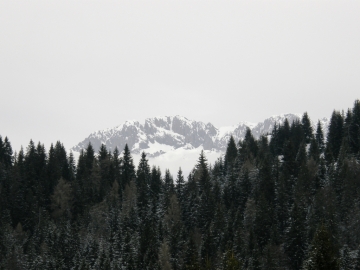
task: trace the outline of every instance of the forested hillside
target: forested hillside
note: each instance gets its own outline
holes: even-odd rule
[[[202,151],[192,172],[186,177],[181,170],[174,176],[148,164],[146,153],[142,154],[139,164],[134,164],[128,147],[110,152],[103,144],[96,154],[91,144],[82,151],[76,165],[71,153],[67,153],[62,143],[57,141],[47,152],[43,144],[31,141],[25,150],[14,153],[8,138],[0,137],[0,269],[251,269],[360,269],[360,101],[356,100],[352,108],[345,112],[333,111],[326,139],[320,121],[315,131],[306,112],[300,120],[276,125],[271,134],[255,139],[249,128],[243,141],[237,142],[231,137],[228,143],[225,157],[210,165]]]

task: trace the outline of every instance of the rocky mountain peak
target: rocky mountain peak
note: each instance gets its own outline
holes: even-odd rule
[[[199,121],[190,120],[182,115],[147,118],[143,124],[134,120],[129,120],[122,124],[114,128],[96,131],[72,148],[72,151],[77,152],[87,147],[90,141],[96,152],[100,148],[101,144],[105,144],[109,150],[114,150],[116,146],[121,152],[127,143],[133,155],[145,151],[149,157],[156,157],[175,150],[181,148],[189,150],[199,148],[206,150],[221,152],[225,151],[229,139],[231,134],[237,142],[244,138],[247,128],[250,129],[255,138],[259,138],[263,134],[270,133],[274,127],[275,123],[282,124],[287,118],[290,124],[294,121],[300,119],[300,114],[290,114],[275,115],[270,117],[259,123],[241,122],[235,126],[217,128],[212,124]],[[328,118],[323,118],[321,120],[325,132],[327,128]],[[314,127],[317,123],[313,123]]]

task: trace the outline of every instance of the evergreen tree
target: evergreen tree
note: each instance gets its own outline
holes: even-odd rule
[[[289,140],[291,135],[290,126],[288,119],[286,118],[284,121],[283,125],[280,125],[278,131],[278,141],[279,145],[281,148],[282,149],[285,144],[285,142]],[[282,153],[283,151],[279,152]]]
[[[232,135],[231,135],[228,143],[225,155],[225,160],[224,164],[225,166],[225,170],[232,165],[235,160],[237,156],[237,149],[235,141]]]
[[[313,131],[310,120],[308,116],[307,112],[305,112],[302,117],[301,122],[304,136],[305,142],[305,143],[309,144],[313,136]]]
[[[342,253],[340,265],[340,269],[343,270],[348,270],[353,269],[351,259],[349,252],[349,248],[346,244],[343,248]]]
[[[352,112],[352,117],[349,128],[349,146],[352,154],[359,155],[360,147],[360,100],[356,100],[353,107]]]
[[[290,140],[292,141],[295,151],[297,151],[297,150],[302,143],[306,143],[303,125],[301,123],[298,119],[295,119],[292,123],[290,129]]]
[[[311,158],[317,162],[319,161],[320,157],[320,150],[316,139],[313,137],[311,140],[309,151],[309,155],[308,153],[309,158]]]
[[[196,270],[200,269],[200,267],[198,259],[198,252],[194,241],[191,236],[186,244],[185,253],[184,263],[185,267],[183,267],[187,270]]]
[[[115,179],[114,172],[112,168],[113,164],[112,163],[112,157],[111,152],[107,151],[106,146],[102,144],[99,150],[97,157],[100,173],[100,178],[101,183],[99,192],[100,192],[99,196],[100,196],[99,200],[102,200],[109,191]]]
[[[122,170],[122,166],[123,166],[119,151],[117,147],[115,147],[115,149],[113,153],[113,168],[112,166],[114,178],[117,182],[119,186],[119,191],[121,195],[122,193],[122,184],[123,186],[122,178],[122,174],[121,176]]]
[[[177,174],[176,183],[176,190],[177,196],[182,202],[184,192],[185,182],[182,172],[181,168],[180,166]]]
[[[196,172],[195,177],[196,177],[199,184],[199,189],[201,195],[203,191],[209,191],[210,189],[210,177],[208,167],[207,160],[203,151],[204,150],[202,150],[199,157],[198,162],[196,166]]]
[[[321,225],[317,231],[312,242],[312,246],[310,250],[308,255],[308,259],[304,265],[304,269],[308,270],[312,269],[321,270],[335,270],[339,269],[337,251],[331,235],[328,231],[325,225]]]
[[[281,125],[276,124],[271,135],[255,139],[249,129],[226,171],[221,157],[212,165],[206,159],[203,150],[197,163],[185,183],[183,173],[179,168],[175,183],[168,169],[162,178],[160,168],[151,166],[143,152],[136,175],[131,155],[126,145],[122,157],[116,147],[112,154],[103,144],[96,155],[91,144],[81,151],[76,166],[72,152],[68,157],[64,146],[58,141],[46,152],[43,144],[30,141],[25,153],[22,148],[18,154],[13,154],[9,140],[0,136],[0,269],[243,269],[360,269],[360,256],[355,256],[360,245],[360,209],[359,201],[360,169],[356,141],[356,130],[359,102],[355,102],[354,108],[348,110],[345,119],[343,114],[335,112],[330,126],[325,156],[323,150],[323,135],[320,121],[308,144],[306,140],[310,121],[307,116],[290,124],[287,120]]]
[[[68,158],[69,170],[68,179],[71,183],[72,182],[75,180],[76,176],[76,169],[75,160],[74,156],[72,152],[71,151]]]
[[[242,142],[239,142],[239,146],[238,155],[243,161],[250,160],[254,159],[256,157],[258,149],[258,147],[254,137],[253,136],[250,129],[247,127],[244,139]]]
[[[144,219],[146,215],[148,208],[150,200],[150,179],[151,181],[150,167],[148,164],[148,160],[147,160],[145,152],[142,152],[138,167],[137,172],[136,184],[138,192],[138,207],[140,215],[141,218]]]
[[[323,131],[321,121],[320,123],[320,119],[317,124],[317,127],[315,137],[320,153],[323,153],[325,147]]]
[[[14,198],[11,198],[11,191],[13,184],[12,174],[11,173],[14,159],[11,144],[6,136],[3,143],[2,138],[0,135],[0,221],[3,211],[12,207],[11,202]]]
[[[175,186],[174,185],[174,181],[172,175],[171,175],[169,170],[167,169],[165,170],[165,174],[164,183],[165,193],[170,194],[172,194],[174,191]],[[160,170],[160,168],[157,169]]]
[[[123,153],[123,159],[122,157],[123,164],[121,168],[122,186],[124,189],[126,185],[129,184],[132,179],[135,178],[135,167],[133,164],[133,160],[131,155],[127,144],[126,143]]]
[[[328,163],[337,160],[339,154],[342,141],[343,131],[343,123],[344,121],[342,116],[340,112],[334,111],[331,117],[329,128],[327,136],[327,140],[326,147],[325,156]]]
[[[289,258],[289,262],[291,269],[300,269],[302,265],[303,260],[305,256],[306,246],[307,242],[306,241],[306,224],[304,223],[306,218],[306,213],[304,208],[296,202],[293,207],[290,216],[290,222],[286,237],[285,247],[285,251]]]
[[[163,186],[160,168],[156,168],[154,165],[151,171],[150,186],[151,197],[157,201],[159,198]],[[165,189],[168,193],[172,188],[173,182],[169,171],[167,170],[166,169],[165,180]]]
[[[224,267],[223,269],[226,270],[242,270],[241,265],[238,259],[234,256],[234,252],[232,251],[228,251],[225,258]]]
[[[9,169],[13,164],[13,152],[10,141],[9,142],[8,137],[5,137],[3,144],[1,141],[1,135],[0,137],[0,162],[4,165],[5,169]]]

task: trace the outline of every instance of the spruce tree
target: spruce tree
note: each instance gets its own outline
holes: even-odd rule
[[[120,154],[118,149],[116,146],[115,149],[113,152],[113,168],[114,172],[113,172],[115,180],[117,181],[120,188],[122,189],[122,177],[121,172],[122,168],[121,168],[123,164],[122,163],[122,158],[120,158]]]
[[[160,168],[158,167],[157,169],[154,165],[151,170],[150,187],[151,197],[156,201],[158,201],[160,194],[162,191],[163,185]],[[169,192],[171,188],[172,178],[169,171],[167,169],[165,176],[165,189],[168,193]]]
[[[305,112],[302,117],[301,121],[304,137],[306,145],[307,144],[309,144],[313,136],[313,131],[310,120],[308,116],[307,112]]]
[[[349,144],[351,152],[359,157],[360,153],[360,100],[356,100],[353,107],[352,112],[352,117],[349,129]]]
[[[151,178],[150,167],[147,160],[145,152],[142,152],[138,167],[137,172],[136,184],[138,193],[138,206],[139,212],[141,219],[144,219],[148,210],[148,205],[150,201],[150,182]]]
[[[126,144],[123,152],[123,156],[122,161],[123,161],[121,169],[122,187],[125,188],[125,186],[129,184],[131,180],[135,178],[135,166],[134,166],[132,157],[130,153],[130,151],[127,144]]]
[[[306,217],[306,213],[302,206],[295,202],[292,208],[289,221],[289,226],[286,234],[285,247],[285,251],[289,259],[289,264],[292,269],[300,269],[302,265],[303,260],[305,256],[306,246],[307,242],[306,241],[306,226],[305,221]]]
[[[181,202],[183,199],[184,191],[185,181],[182,172],[181,168],[180,166],[177,175],[176,181],[176,185],[175,189],[176,189],[177,196],[180,200]]]
[[[336,248],[331,235],[323,223],[317,230],[313,239],[311,248],[309,251],[308,258],[304,265],[304,270],[338,270],[339,268],[338,257]]]
[[[202,150],[199,157],[198,162],[196,166],[196,177],[199,184],[200,195],[202,192],[206,190],[207,192],[210,188],[210,178],[208,166],[206,157],[205,156],[204,151]]]
[[[224,164],[225,166],[225,170],[229,168],[227,167],[231,167],[231,166],[235,160],[237,156],[237,149],[235,141],[232,135],[231,135],[228,143],[225,155],[225,160]]]
[[[242,269],[241,265],[239,261],[235,256],[233,251],[228,251],[226,254],[224,265],[224,270],[240,270]]]
[[[311,140],[309,151],[308,158],[309,156],[309,160],[311,158],[317,162],[319,161],[320,157],[320,150],[316,139],[313,137]]]
[[[327,136],[327,140],[326,147],[325,156],[328,163],[337,160],[339,154],[342,141],[343,133],[343,123],[344,121],[342,116],[340,112],[334,111],[331,117],[329,128]]]
[[[174,191],[175,185],[174,187],[174,182],[173,177],[168,169],[165,170],[164,185],[165,193],[170,194],[172,194]],[[160,169],[161,168],[158,168],[158,172]]]
[[[317,127],[315,137],[320,153],[323,153],[325,147],[324,138],[323,130],[322,125],[320,121],[320,119],[317,124]]]
[[[13,164],[13,152],[10,141],[9,141],[8,137],[5,137],[4,141],[0,150],[0,162],[2,162],[5,167],[5,169],[9,169]],[[0,140],[0,144],[1,146],[1,142]],[[1,135],[0,138],[1,140]]]

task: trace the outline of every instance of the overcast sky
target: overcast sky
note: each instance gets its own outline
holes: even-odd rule
[[[300,113],[307,111],[313,120],[330,115],[333,109],[348,109],[360,95],[360,1],[208,1],[73,1],[13,1],[1,0],[0,8],[0,135],[9,137],[15,150],[19,150],[21,144],[26,147],[30,139],[43,142],[48,149],[51,142],[62,141],[68,149],[85,138],[93,131],[115,126],[129,119],[143,120],[148,117],[164,115],[183,115],[190,119],[210,122],[217,126],[233,125],[241,121],[260,121],[272,115],[289,112]]]

